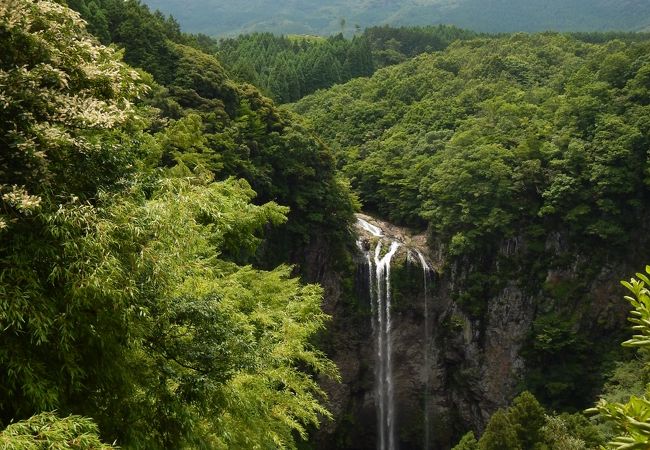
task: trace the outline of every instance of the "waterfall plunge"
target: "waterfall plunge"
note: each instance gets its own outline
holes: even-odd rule
[[[432,332],[429,308],[429,300],[428,285],[431,269],[421,252],[417,251],[417,253],[423,272],[424,302],[425,332],[424,341],[424,354],[425,380],[424,405],[424,425],[425,429],[424,444],[424,450],[430,449],[431,435],[430,437],[431,425],[430,414],[431,414],[429,401],[430,397],[430,362],[429,357],[431,349],[431,338]]]
[[[390,283],[391,261],[397,250],[402,245],[399,241],[386,237],[380,228],[358,217],[358,226],[375,237],[383,238],[377,242],[373,255],[368,249],[364,251],[369,269],[368,282],[371,304],[372,326],[375,348],[375,393],[377,413],[378,433],[377,449],[382,450],[396,450],[396,424],[392,359],[391,287]],[[426,374],[424,398],[424,449],[428,449],[430,445],[430,407],[428,402],[430,391],[429,358],[431,327],[429,315],[428,294],[428,280],[430,276],[431,269],[422,253],[415,249],[423,274],[425,310],[425,332],[424,365]],[[387,252],[382,256],[382,243],[384,239],[390,241],[390,246]],[[364,252],[362,242],[358,241],[358,248]],[[407,254],[410,259],[410,250]]]
[[[391,313],[390,266],[392,258],[401,244],[393,240],[388,251],[382,258],[381,253],[382,246],[380,241],[376,246],[374,257],[374,266],[371,262],[370,270],[371,278],[374,274],[374,280],[370,279],[371,287],[371,302],[374,306],[373,323],[374,332],[376,339],[376,364],[375,368],[376,392],[378,401],[379,445],[379,450],[395,450],[395,424],[394,387],[392,369],[391,320]]]

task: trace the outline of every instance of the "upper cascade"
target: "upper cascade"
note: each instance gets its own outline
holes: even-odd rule
[[[364,230],[370,233],[374,236],[379,237],[383,236],[383,232],[382,232],[381,228],[378,227],[370,223],[358,215],[357,218],[357,223],[359,227],[360,227]]]
[[[356,226],[359,237],[358,244],[361,250],[369,248],[368,242],[376,239],[399,243],[398,256],[405,256],[409,262],[415,262],[428,270],[432,270],[432,263],[428,255],[425,233],[416,234],[405,228],[397,226],[365,214],[357,213],[356,216],[357,219]]]

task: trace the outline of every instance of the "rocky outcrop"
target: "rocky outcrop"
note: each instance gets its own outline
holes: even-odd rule
[[[528,249],[524,238],[509,239],[496,245],[497,252],[482,262],[458,260],[448,265],[441,259],[445,249],[435,245],[427,246],[426,237],[366,216],[360,217],[382,229],[384,234],[403,243],[395,255],[392,267],[393,302],[391,338],[398,449],[425,449],[425,439],[431,449],[449,449],[456,443],[459,435],[469,429],[481,431],[496,408],[506,406],[519,391],[530,364],[524,356],[537,318],[550,314],[570,315],[575,331],[585,334],[613,333],[625,323],[626,307],[616,289],[617,281],[630,273],[631,267],[612,263],[604,266],[600,273],[587,277],[582,271],[580,256],[548,264],[545,279],[526,284],[521,276],[494,284],[483,298],[472,298],[471,279],[473,274],[491,267],[497,272],[505,261],[521,259]],[[343,275],[323,280],[327,293],[324,308],[334,317],[324,340],[326,350],[340,368],[341,382],[324,381],[323,385],[329,396],[329,408],[335,419],[313,435],[315,447],[322,449],[377,449],[377,420],[374,366],[375,359],[366,263],[361,253],[355,258],[356,270],[353,283]],[[429,299],[425,298],[421,266],[413,256],[415,250],[422,252],[434,269],[430,282]],[[560,233],[548,237],[545,251],[549,254],[560,253],[568,246]],[[374,246],[378,237],[360,228],[358,232],[364,246]],[[577,282],[581,292],[563,296],[561,290]]]

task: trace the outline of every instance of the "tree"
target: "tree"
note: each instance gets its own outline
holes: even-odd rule
[[[84,29],[78,14],[54,2],[13,0],[0,4],[0,44],[4,50],[0,66],[0,146],[0,233],[3,244],[0,248],[0,291],[2,342],[0,349],[0,422],[27,417],[35,412],[60,407],[67,397],[77,395],[105,376],[101,364],[95,365],[97,348],[105,346],[106,357],[110,357],[123,330],[117,325],[119,317],[103,322],[101,315],[114,309],[113,299],[79,295],[84,286],[72,286],[63,271],[75,267],[75,261],[69,258],[71,228],[81,233],[92,227],[93,203],[100,190],[113,191],[138,165],[136,155],[120,129],[133,121],[134,109],[131,100],[144,90],[136,71],[121,62],[115,50],[100,46]]]
[[[645,396],[631,396],[626,403],[618,402],[611,402],[601,399],[594,408],[590,408],[586,412],[590,414],[595,414],[613,426],[617,435],[607,444],[611,448],[620,450],[649,448],[650,444],[650,384],[647,384]],[[650,347],[650,291],[648,287],[650,283],[650,266],[646,266],[645,273],[636,273],[637,278],[632,278],[629,282],[625,281],[620,282],[633,294],[625,297],[633,307],[628,320],[634,324],[633,329],[636,333],[628,340],[623,342],[623,346],[641,349],[646,349]]]
[[[2,92],[0,141],[5,149],[0,157],[0,189],[4,192],[18,190],[26,196],[36,196],[33,202],[45,201],[41,193],[55,190],[56,185],[66,186],[67,192],[56,191],[61,196],[74,190],[88,191],[98,175],[104,184],[114,181],[128,165],[126,152],[112,146],[109,137],[111,130],[129,121],[133,111],[130,101],[145,89],[136,72],[119,61],[119,56],[113,49],[97,46],[89,34],[82,30],[82,22],[78,15],[64,7],[50,2],[28,2],[21,0],[10,0],[0,5],[0,22],[3,32],[0,37],[4,49],[0,69]],[[81,170],[69,170],[71,161]],[[17,211],[9,206],[5,211]],[[30,208],[26,202],[21,208]]]
[[[544,428],[548,424],[546,412],[534,396],[529,392],[525,391],[515,398],[507,409],[500,409],[491,417],[482,436],[478,442],[477,448],[483,450],[510,449],[531,450],[542,449],[545,441]],[[472,443],[470,438],[467,434],[459,444],[468,445],[471,450]]]
[[[180,40],[180,29],[178,23],[172,18],[167,19],[159,12],[151,13],[147,6],[137,0],[102,0],[107,12],[110,23],[111,42],[119,45],[125,49],[124,60],[132,66],[142,68],[153,75],[157,82],[164,83],[172,81],[174,66],[176,58],[168,42]]]
[[[582,450],[599,448],[606,442],[601,432],[583,414],[548,414],[531,393],[524,392],[515,398],[507,409],[498,410],[490,419],[483,435],[477,443],[472,432],[467,433],[453,450],[465,450],[511,448],[526,450]]]
[[[109,450],[115,447],[102,443],[99,438],[97,426],[90,419],[77,416],[71,416],[64,418],[59,418],[53,413],[42,413],[27,420],[9,425],[6,429],[0,432],[0,447],[6,450]]]
[[[493,414],[479,442],[479,450],[522,450],[517,434],[517,431],[513,425],[508,415],[507,411],[501,409]]]
[[[555,450],[583,450],[587,449],[586,445],[584,441],[570,434],[566,423],[561,416],[546,416],[546,423],[540,431],[543,433],[545,441],[550,449]]]
[[[259,244],[257,235],[263,226],[285,220],[286,209],[273,204],[254,206],[249,202],[254,194],[245,181],[212,182],[209,174],[193,175],[179,166],[171,171],[179,175],[159,180],[147,199],[135,186],[132,195],[113,199],[98,211],[98,232],[84,239],[99,253],[78,257],[101,263],[101,253],[111,258],[99,267],[89,267],[80,283],[93,285],[101,281],[98,294],[122,290],[124,298],[133,298],[124,311],[128,319],[129,350],[126,356],[128,386],[92,397],[101,407],[91,411],[106,434],[119,442],[149,449],[179,448],[211,445],[217,448],[294,448],[294,431],[305,437],[305,425],[316,425],[320,417],[328,415],[318,402],[321,392],[310,373],[334,374],[334,366],[309,344],[309,337],[322,328],[326,317],[320,309],[321,289],[289,278],[290,268],[284,266],[268,272],[237,266],[226,258]]]
[[[454,446],[452,450],[479,450],[478,442],[475,438],[473,430],[464,435],[456,446]]]
[[[523,450],[533,450],[538,443],[542,441],[542,429],[546,424],[546,411],[530,392],[526,391],[514,399],[508,410],[508,414],[513,425]]]
[[[14,0],[0,4],[0,40],[4,53],[0,66],[0,138],[6,151],[0,153],[1,240],[0,261],[0,425],[52,410],[93,418],[105,440],[133,449],[204,448],[296,448],[295,440],[329,414],[320,404],[323,395],[314,376],[335,376],[335,365],[310,343],[328,318],[320,309],[322,289],[290,277],[292,269],[285,265],[266,271],[236,264],[242,254],[254,254],[264,230],[285,222],[288,209],[271,202],[252,203],[255,193],[247,181],[230,178],[214,182],[214,165],[202,129],[202,116],[189,114],[154,136],[144,131],[148,118],[137,113],[131,99],[144,90],[137,73],[121,62],[118,52],[100,45],[86,33],[78,14],[50,0]],[[188,62],[208,57],[188,50],[181,82],[209,95],[239,91],[232,84],[219,82],[219,65],[207,58],[215,72],[204,78]],[[93,443],[96,430],[86,418],[60,422],[48,416],[37,416],[25,425],[34,430],[43,419],[63,438],[76,428]],[[268,138],[269,127],[257,115],[248,123],[251,140]],[[175,158],[165,167],[151,167],[164,152]],[[295,181],[317,175],[297,164]],[[25,429],[24,424],[7,431],[18,437]],[[327,153],[310,155],[331,165]],[[305,137],[289,134],[287,146]],[[268,104],[257,94],[256,109]],[[223,105],[225,99],[209,98]]]
[[[465,312],[480,320],[505,286],[516,286],[532,294],[535,303],[549,303],[552,313],[535,318],[534,334],[521,354],[526,358],[525,388],[531,390],[545,406],[579,411],[588,405],[615,353],[604,336],[618,331],[614,320],[608,321],[606,332],[577,319],[593,306],[597,291],[584,292],[582,286],[594,286],[593,274],[624,261],[648,245],[648,232],[635,232],[640,217],[648,215],[647,149],[650,142],[647,63],[648,42],[615,43],[617,57],[605,60],[609,44],[589,45],[566,36],[554,34],[515,35],[458,41],[440,52],[421,55],[402,64],[377,71],[369,79],[357,79],[301,99],[292,108],[305,116],[337,153],[338,164],[367,210],[392,221],[428,230],[428,236],[447,257],[446,274],[457,277],[456,267],[464,267],[453,294]],[[401,53],[421,43],[391,30],[374,30],[376,41],[398,40]],[[547,277],[549,273],[559,274],[556,280]]]

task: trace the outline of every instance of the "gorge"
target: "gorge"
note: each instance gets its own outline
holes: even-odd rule
[[[328,406],[336,417],[314,435],[314,446],[320,449],[449,449],[457,442],[461,433],[466,429],[483,430],[495,410],[507,406],[520,389],[530,364],[535,364],[530,349],[536,333],[551,333],[553,328],[541,328],[542,318],[550,312],[535,306],[544,303],[545,294],[540,290],[535,294],[512,283],[504,285],[492,296],[486,299],[488,305],[484,317],[472,317],[457,300],[472,266],[468,260],[446,265],[435,245],[427,244],[426,236],[364,214],[358,214],[355,228],[358,233],[355,282],[356,302],[354,306],[326,294],[325,308],[333,317],[326,349],[341,371],[342,383],[324,383],[330,399]],[[588,285],[585,294],[595,300],[590,308],[580,312],[582,327],[579,333],[603,333],[621,326],[627,309],[616,298],[608,280],[616,268],[612,265]],[[516,257],[524,250],[523,241],[500,243],[497,257],[505,260]],[[565,271],[548,271],[547,279],[556,282],[578,276],[569,269]],[[547,240],[549,252],[559,251],[552,240]],[[549,304],[546,308],[563,308]]]
[[[337,330],[332,336],[335,341],[346,346],[346,350],[334,357],[342,371],[344,384],[329,384],[331,399],[340,401],[331,405],[334,411],[344,411],[354,422],[338,424],[336,431],[330,430],[343,441],[320,435],[322,448],[376,448],[387,450],[402,448],[432,448],[432,419],[435,412],[430,400],[433,355],[432,334],[434,313],[429,295],[430,286],[435,275],[424,253],[426,247],[423,235],[413,235],[408,231],[364,214],[357,214],[356,228],[358,233],[355,283],[360,309],[351,315],[342,304],[334,309],[334,326]],[[350,425],[355,431],[349,436],[342,436],[340,431]],[[338,314],[347,316],[337,324]],[[345,330],[338,330],[340,324]]]
[[[649,356],[633,348],[650,345],[650,278],[640,272],[650,248],[650,35],[641,33],[555,33],[486,35],[449,26],[375,27],[351,38],[259,35],[223,40],[183,33],[175,19],[150,10],[138,0],[6,0],[0,8],[0,448],[146,449],[273,450],[587,450],[650,446]],[[635,334],[630,340],[626,319],[631,305]],[[582,413],[587,409],[599,418],[594,423]]]
[[[420,249],[435,270],[428,294],[431,306],[424,308],[421,270],[409,274],[407,258],[398,250],[391,260],[391,314],[394,386],[400,448],[421,448],[426,439],[424,404],[428,402],[431,448],[450,449],[468,429],[482,436],[495,412],[506,409],[517,395],[528,390],[549,411],[576,413],[592,405],[617,367],[615,361],[631,357],[618,346],[625,338],[627,309],[618,281],[642,268],[647,254],[648,181],[647,176],[648,120],[650,83],[646,43],[611,41],[603,46],[559,34],[536,34],[515,34],[496,39],[457,40],[444,51],[425,53],[403,63],[302,98],[289,108],[302,115],[336,152],[340,169],[363,200],[364,210],[393,223],[412,227],[422,234]],[[357,331],[371,321],[352,321],[353,314],[371,314],[339,305],[332,328],[347,344],[333,344],[331,355],[341,368],[346,386],[332,395],[346,419],[334,426],[344,436],[373,424],[365,395],[372,387],[367,367],[374,367],[360,344],[355,350],[354,339],[372,343],[371,331]],[[423,332],[426,310],[431,329],[431,351],[423,354]],[[610,70],[625,59],[634,62],[630,73]],[[362,448],[373,436],[337,446],[341,448]],[[367,297],[356,296],[354,304],[367,304]],[[428,372],[421,367],[426,355]],[[381,229],[392,229],[383,221]]]

